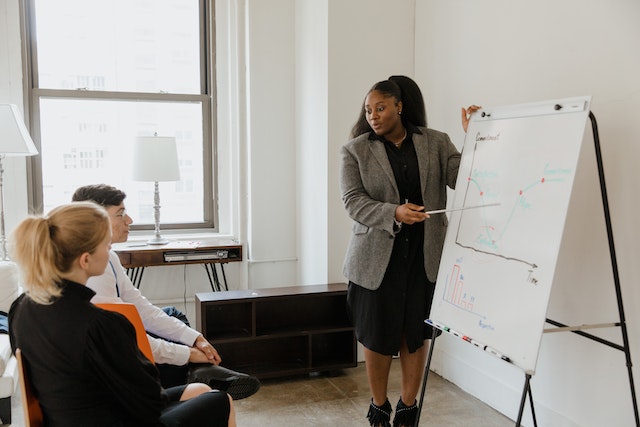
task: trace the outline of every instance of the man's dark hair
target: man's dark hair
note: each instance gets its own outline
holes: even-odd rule
[[[96,184],[94,185],[88,185],[78,188],[74,193],[72,197],[72,201],[92,201],[104,207],[111,206],[119,206],[126,197],[126,194],[122,191],[112,186],[104,184]]]

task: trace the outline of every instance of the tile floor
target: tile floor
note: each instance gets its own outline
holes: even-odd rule
[[[370,402],[370,397],[364,364],[360,363],[356,368],[344,370],[334,376],[316,375],[277,380],[264,380],[258,393],[246,399],[236,401],[237,423],[239,427],[281,427],[285,426],[324,427],[365,427],[369,425],[365,416]],[[420,427],[491,427],[514,426],[516,423],[432,372],[427,383],[427,391],[420,420]],[[399,397],[400,385],[400,364],[398,359],[393,359],[389,388],[389,398],[394,408]]]
[[[283,379],[264,380],[258,393],[248,398],[236,401],[237,423],[239,427],[367,427],[366,413],[370,399],[364,364],[360,363],[356,368],[346,369],[332,376],[320,375],[302,376]],[[420,420],[420,427],[501,427],[514,426],[514,422],[434,373],[430,373],[427,385],[427,391]],[[393,359],[389,388],[389,398],[393,407],[399,398],[400,382],[399,360]],[[12,398],[13,421],[11,426],[24,427],[24,421],[19,393]]]

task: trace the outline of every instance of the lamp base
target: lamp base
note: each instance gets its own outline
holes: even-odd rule
[[[169,243],[169,240],[161,237],[160,228],[160,204],[159,185],[158,181],[154,181],[154,210],[155,230],[154,237],[146,242],[150,245],[163,245]]]
[[[169,243],[169,240],[161,237],[155,237],[145,242],[149,245],[163,245]]]

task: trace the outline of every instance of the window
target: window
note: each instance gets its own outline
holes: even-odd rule
[[[180,182],[160,182],[162,229],[215,227],[213,175],[213,101],[211,91],[213,79],[209,34],[213,23],[209,0],[25,0],[26,17],[28,87],[32,134],[41,154],[32,163],[32,193],[30,201],[35,211],[47,212],[54,207],[70,201],[75,189],[85,184],[107,183],[127,192],[126,206],[134,221],[133,228],[153,228],[153,183],[133,181],[131,151],[136,137],[156,135],[176,137],[180,169]]]

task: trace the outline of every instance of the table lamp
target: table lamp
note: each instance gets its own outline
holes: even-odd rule
[[[6,247],[4,198],[3,187],[3,178],[4,168],[2,163],[5,157],[10,156],[30,156],[38,154],[37,150],[24,123],[22,116],[15,104],[0,104],[0,236],[2,255],[2,261],[10,261]]]
[[[154,182],[154,206],[155,234],[153,238],[146,242],[151,245],[161,245],[170,242],[161,236],[160,229],[160,205],[159,182],[176,181],[180,180],[179,167],[175,137],[164,137],[156,135],[149,137],[138,137],[134,145],[133,160],[134,169],[133,174],[133,179],[137,181],[150,182]]]

